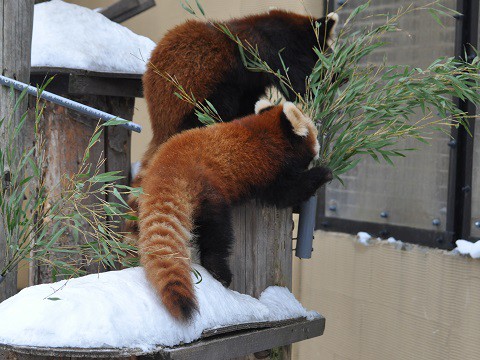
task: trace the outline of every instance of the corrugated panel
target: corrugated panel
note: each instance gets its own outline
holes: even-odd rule
[[[394,168],[385,163],[378,164],[368,157],[361,165],[344,176],[345,187],[335,181],[327,187],[326,198],[326,215],[328,216],[360,221],[380,222],[432,230],[445,229],[449,158],[448,135],[439,135],[430,141],[430,146],[425,146],[416,142],[406,140],[403,144],[405,148],[413,147],[420,150],[411,153],[404,159],[397,159]],[[425,11],[410,13],[401,19],[399,25],[403,31],[389,37],[390,44],[369,60],[374,63],[381,63],[385,54],[389,64],[406,64],[425,68],[437,57],[454,55],[455,22],[453,18],[445,19],[443,28]],[[367,12],[361,18],[375,14],[396,13],[399,7],[409,5],[411,1],[383,0],[373,1]],[[350,0],[339,12],[341,19],[346,19],[352,9],[365,2],[361,0]],[[358,23],[359,28],[375,22],[384,23],[379,18],[371,17]],[[455,0],[442,1],[448,7],[455,8]],[[434,226],[431,222],[435,219],[440,219],[440,226]],[[329,211],[330,204],[336,204],[336,212]],[[385,219],[380,217],[381,212],[388,212],[389,216]],[[427,3],[423,1],[415,4]]]
[[[309,261],[294,259],[294,271],[295,295],[307,309],[316,310],[326,317],[326,328],[323,336],[296,344],[293,349],[293,359],[350,360],[469,360],[480,358],[480,334],[479,330],[480,316],[480,283],[477,275],[480,271],[480,260],[451,254],[440,250],[411,246],[403,250],[385,241],[371,246],[360,245],[352,235],[317,231],[315,235],[313,256]]]

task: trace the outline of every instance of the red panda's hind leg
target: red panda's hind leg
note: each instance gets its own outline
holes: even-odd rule
[[[207,269],[212,276],[219,281],[226,287],[230,286],[232,275],[228,262],[228,259],[234,239],[231,218],[231,209],[225,205],[220,206],[208,206],[204,207],[201,215],[196,222],[195,233],[197,237],[197,241],[200,254],[201,265]]]

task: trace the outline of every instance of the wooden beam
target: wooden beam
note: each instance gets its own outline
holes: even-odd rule
[[[143,97],[143,89],[142,85],[141,74],[103,73],[77,69],[59,68],[36,67],[31,69],[30,82],[33,86],[40,85],[53,76],[54,78],[48,87],[48,91],[58,94],[65,94],[78,96],[81,95],[99,95],[125,97]]]
[[[137,357],[140,360],[155,359],[160,360],[181,360],[214,359],[219,360],[239,357],[269,349],[281,347],[296,342],[322,335],[325,327],[325,319],[322,317],[312,320],[305,320],[300,322],[277,327],[273,327],[245,332],[237,333],[231,333],[225,336],[204,340],[198,341],[189,345],[170,349],[165,349],[160,353],[156,354],[152,357],[142,356]]]
[[[31,43],[33,20],[33,12],[34,0],[28,0],[20,1],[12,0],[0,0],[0,50],[0,70],[2,75],[25,82],[29,81]],[[15,93],[12,99],[10,93],[10,89],[0,86],[0,118],[8,117],[12,112],[13,106],[19,94]],[[0,285],[0,302],[16,293],[16,271],[11,271]],[[0,269],[4,263],[6,250],[6,231],[0,226]],[[19,122],[22,115],[27,109],[27,100],[17,110],[12,119],[13,121],[12,126],[16,126]],[[4,125],[0,129],[0,148],[3,148],[7,142]],[[20,155],[23,149],[23,144],[27,142],[20,139],[17,142],[17,147]],[[7,169],[0,169],[0,180],[4,180],[4,175]]]
[[[186,345],[168,348],[159,347],[153,351],[146,353],[139,350],[131,349],[85,349],[63,348],[21,347],[5,345],[0,345],[0,359],[32,360],[47,360],[61,358],[68,359],[81,358],[85,360],[92,359],[105,359],[124,360],[128,359],[147,360],[186,360],[209,359],[219,360],[242,356],[267,349],[274,348],[322,335],[325,327],[325,318],[320,316],[312,320],[300,319],[293,321],[287,321],[271,322],[269,327],[260,329],[227,332],[219,336],[212,336]],[[240,330],[243,325],[239,325]]]
[[[147,10],[156,5],[155,0],[120,0],[115,3],[101,10],[100,13],[102,14],[111,20],[120,23],[125,21]]]

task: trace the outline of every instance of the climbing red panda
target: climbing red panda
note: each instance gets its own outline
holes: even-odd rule
[[[321,186],[332,179],[332,173],[328,168],[316,167],[309,169],[309,165],[319,152],[316,127],[291,101],[275,107],[265,100],[260,100],[256,106],[257,115],[252,115],[227,123],[219,123],[208,127],[192,129],[176,135],[160,146],[151,159],[142,182],[144,192],[139,199],[139,245],[140,259],[148,278],[170,313],[176,318],[183,321],[189,321],[197,307],[191,275],[190,244],[194,239],[197,244],[201,264],[217,279],[228,287],[232,277],[227,261],[233,238],[231,219],[232,206],[253,198],[280,207],[288,207],[307,199]]]
[[[208,23],[197,21],[188,21],[168,32],[153,51],[143,78],[144,95],[147,102],[153,137],[141,160],[141,169],[145,169],[157,148],[171,136],[184,130],[200,126],[200,122],[195,115],[193,106],[175,96],[176,88],[160,74],[167,73],[175,77],[187,92],[192,92],[198,101],[209,100],[215,107],[224,122],[253,113],[255,103],[268,87],[277,85],[276,77],[259,72],[248,71],[242,62],[237,45],[225,35]],[[338,15],[333,13],[317,20],[319,24],[319,40],[315,35],[311,17],[285,11],[275,10],[265,14],[249,16],[224,22],[227,27],[243,41],[258,46],[260,56],[275,70],[283,68],[278,53],[280,52],[289,72],[289,77],[296,92],[304,93],[306,77],[310,74],[318,58],[313,51],[314,46],[325,52],[331,44],[334,28],[338,21]],[[143,170],[138,174],[131,186],[142,186]],[[137,232],[136,222],[128,222],[128,230],[133,234]],[[129,203],[135,213],[137,205],[135,198],[130,198]],[[282,94],[288,98],[292,94]]]
[[[277,85],[276,77],[259,72],[253,72],[246,69],[241,59],[237,44],[208,23],[191,20],[170,30],[158,44],[152,53],[143,80],[144,95],[147,103],[153,135],[151,142],[142,162],[144,167],[158,146],[171,136],[184,130],[202,125],[195,115],[193,106],[175,96],[176,88],[159,74],[169,74],[175,77],[187,92],[192,92],[198,101],[209,100],[215,107],[224,122],[253,113],[255,103],[265,92],[268,87]],[[313,29],[312,18],[286,11],[275,10],[265,14],[254,15],[228,21],[224,23],[232,33],[238,35],[242,42],[251,44],[258,47],[261,58],[267,62],[273,70],[282,69],[279,52],[289,70],[289,77],[296,92],[305,93],[305,79],[310,74],[318,58],[313,50],[314,46],[324,51],[331,45],[334,27],[338,21],[338,15],[334,13],[319,19],[319,45]],[[288,98],[293,94],[282,94]]]

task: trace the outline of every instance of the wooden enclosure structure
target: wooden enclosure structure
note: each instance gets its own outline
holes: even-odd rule
[[[38,68],[32,67],[30,81],[32,85],[40,85],[47,79],[54,77],[48,87],[48,91],[81,103],[115,115],[128,120],[132,120],[135,98],[142,95],[141,86],[141,75],[109,73],[100,73],[74,69],[56,68]],[[46,188],[52,190],[54,197],[59,196],[57,184],[64,174],[75,175],[97,124],[97,120],[74,111],[52,103],[46,102],[40,125],[40,130],[43,136],[46,162],[43,168]],[[128,185],[130,178],[130,159],[131,133],[125,128],[115,126],[105,128],[99,143],[92,148],[89,161],[95,166],[99,160],[105,160],[102,165],[101,172],[117,171],[125,178],[119,182]],[[52,282],[52,271],[50,267],[33,264],[30,272],[31,278],[30,283],[37,284]],[[67,232],[61,238],[62,244],[73,244],[75,241],[72,235]],[[29,108],[33,112],[36,99],[30,96],[29,101]],[[100,268],[96,266],[91,268],[88,272],[98,272]]]
[[[244,324],[205,332],[201,340],[193,343],[172,348],[158,348],[153,354],[121,349],[47,349],[31,347],[15,347],[0,345],[0,358],[38,360],[61,358],[70,359],[78,358],[157,359],[209,359],[254,358],[251,354],[257,352],[256,358],[263,358],[288,359],[292,358],[289,344],[323,334],[326,320],[320,316],[314,319],[294,319],[277,322]],[[234,215],[234,228],[236,239],[231,260],[233,274],[232,289],[257,297],[269,285],[287,286],[291,290],[292,274],[292,236],[293,226],[291,209],[268,208],[252,202],[236,208]],[[142,97],[141,75],[104,73],[62,68],[32,68],[30,76],[27,70],[21,79],[34,85],[45,83],[46,78],[55,77],[46,90],[115,115],[128,120],[132,119],[135,97]],[[43,169],[47,188],[53,190],[62,175],[75,173],[96,125],[96,120],[51,103],[46,103],[41,122],[41,130],[45,140],[46,163]],[[91,151],[90,158],[93,164],[100,158],[105,158],[102,171],[121,171],[127,184],[130,179],[130,132],[120,127],[109,127],[104,131],[100,142]],[[38,284],[53,281],[50,268],[33,263],[31,271],[31,283]],[[120,1],[119,6],[106,9],[118,22],[135,12],[129,1]],[[14,294],[16,289],[16,280],[4,283],[8,288],[1,300]],[[73,243],[75,238],[66,232],[60,240],[65,244]],[[152,1],[136,0],[137,6],[151,7]],[[29,98],[29,108],[33,113],[35,98]],[[25,141],[32,141],[30,135],[25,135]],[[99,271],[95,267],[88,272]]]
[[[201,340],[188,345],[171,348],[158,348],[154,354],[135,351],[103,349],[46,349],[2,347],[6,357],[24,359],[52,359],[59,356],[70,358],[82,357],[101,358],[129,358],[136,357],[140,359],[153,357],[159,359],[189,359],[206,358],[225,359],[244,356],[251,359],[256,358],[250,353],[264,351],[256,355],[265,357],[272,353],[275,359],[291,359],[290,343],[321,335],[325,326],[325,319],[320,317],[312,320],[300,319],[268,323],[253,323],[207,332]],[[292,237],[293,225],[291,209],[279,209],[263,206],[253,201],[235,209],[233,219],[236,240],[230,262],[233,270],[232,289],[256,297],[269,285],[292,287]],[[125,119],[131,119],[133,114],[134,98],[141,95],[140,76],[96,73],[67,69],[32,68],[31,83],[40,85],[46,77],[56,76],[49,86],[50,91],[82,103],[119,116]],[[44,169],[47,187],[53,188],[60,177],[65,173],[74,174],[96,125],[95,120],[54,104],[46,103],[41,124],[45,142],[46,162]],[[104,171],[122,170],[128,182],[130,165],[130,134],[128,130],[118,127],[110,127],[104,132],[101,142],[92,149],[90,159],[95,163],[99,157],[105,157]],[[32,283],[38,284],[52,281],[51,269],[45,266],[34,266],[32,270]],[[62,241],[69,244],[75,241],[67,232]],[[97,272],[98,268],[91,268],[89,272]]]

